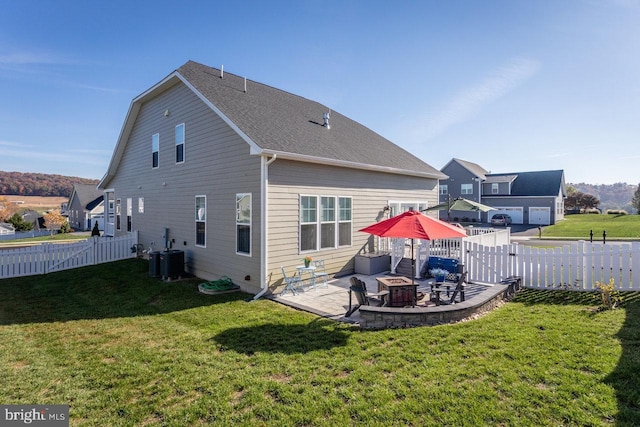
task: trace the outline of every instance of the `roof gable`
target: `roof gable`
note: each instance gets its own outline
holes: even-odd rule
[[[103,192],[95,186],[91,184],[75,184],[71,195],[69,199],[69,205],[70,207],[74,199],[77,199],[79,203],[83,208],[91,210],[92,209],[103,200]]]
[[[252,154],[274,155],[295,160],[426,177],[436,179],[447,178],[444,174],[395,144],[355,121],[317,102],[226,72],[222,75],[221,71],[195,62],[189,61],[152,88],[142,94],[132,102],[107,172],[99,186],[105,188],[116,169],[141,105],[174,84],[183,83],[224,120],[250,145]],[[329,127],[323,126],[323,115],[330,112]]]
[[[482,180],[486,180],[486,176],[489,172],[483,168],[479,165],[475,163],[467,161],[461,159],[453,158],[440,170],[444,171],[448,167],[454,162],[459,164],[459,165],[467,170],[472,174]]]

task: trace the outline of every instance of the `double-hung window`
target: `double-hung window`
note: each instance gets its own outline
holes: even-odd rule
[[[339,208],[338,229],[338,233],[339,237],[338,244],[340,246],[350,246],[352,242],[351,243],[352,227],[352,199],[349,197],[339,197]]]
[[[121,230],[121,199],[116,199],[115,211],[116,221],[116,230]]]
[[[252,210],[251,201],[251,194],[249,193],[236,194],[236,225],[237,253],[240,254],[251,255],[251,214]]]
[[[195,214],[196,236],[196,246],[206,247],[206,196],[195,196]]]
[[[132,204],[132,198],[127,198],[127,207],[126,205],[127,213],[127,231],[130,232],[132,231],[132,213],[133,209]]]
[[[439,194],[442,195],[447,195],[448,193],[448,185],[446,184],[443,184],[439,185]]]
[[[348,197],[324,196],[300,196],[300,241],[299,246],[301,252],[322,249],[328,249],[351,245],[352,219],[352,199]]]
[[[335,247],[336,231],[336,216],[335,197],[325,197],[321,197],[321,237],[320,248],[331,248]]]
[[[318,200],[317,196],[301,196],[300,201],[300,251],[317,250],[318,224],[318,215],[317,208]]]
[[[159,134],[157,133],[152,135],[152,168],[158,168],[159,166]]]
[[[461,194],[465,194],[470,195],[468,194],[473,194],[473,184],[461,184]]]
[[[499,184],[497,183],[492,183],[491,186],[491,190],[492,194],[498,194],[499,192]]]
[[[185,158],[184,159],[185,153],[185,127],[184,123],[175,126],[175,135],[176,157],[176,163],[183,163]]]

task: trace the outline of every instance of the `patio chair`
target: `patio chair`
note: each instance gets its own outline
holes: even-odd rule
[[[354,276],[350,278],[351,285],[349,291],[349,309],[345,315],[345,317],[349,317],[363,305],[375,305],[382,306],[385,304],[385,300],[389,293],[389,291],[385,291],[374,293],[368,293],[367,291],[365,282]],[[352,294],[356,296],[357,303],[356,307],[352,307]]]
[[[325,264],[324,260],[315,260],[313,261],[315,268],[314,274],[315,280],[315,284],[318,285],[318,280],[320,280],[324,287],[328,288],[328,274],[325,269]]]
[[[460,302],[465,301],[465,294],[466,280],[467,272],[462,272],[459,276],[457,284],[455,289],[454,289],[450,299],[448,303],[451,304],[455,303],[455,299],[458,293],[460,296]]]
[[[290,277],[286,275],[284,267],[281,267],[284,283],[285,281],[285,287],[280,294],[280,296],[284,295],[288,290],[294,295],[298,295],[298,289],[296,288],[302,284],[300,276],[297,275],[297,273]]]

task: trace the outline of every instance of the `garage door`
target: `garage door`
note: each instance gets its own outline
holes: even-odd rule
[[[550,207],[529,207],[529,224],[546,225],[550,224]]]
[[[500,213],[502,214],[506,214],[510,216],[513,224],[523,224],[523,207],[498,207],[497,209],[489,212],[487,217],[489,222],[493,215]]]

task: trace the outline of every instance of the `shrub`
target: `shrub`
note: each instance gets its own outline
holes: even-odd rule
[[[599,214],[601,213],[599,209],[595,208],[589,208],[591,209],[586,209],[585,208],[584,213],[589,214]]]
[[[624,210],[615,209],[611,209],[606,211],[606,214],[619,215],[627,215],[628,213]]]
[[[618,304],[621,301],[620,292],[615,290],[615,282],[614,278],[610,278],[609,282],[607,283],[596,281],[596,287],[599,291],[599,297],[604,309],[614,309]]]
[[[16,213],[9,218],[7,222],[13,225],[15,231],[29,231],[33,229],[34,225],[33,223],[25,221],[23,217],[20,214]]]

